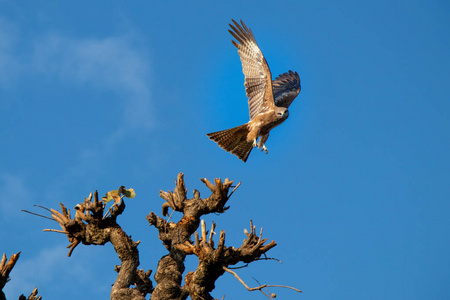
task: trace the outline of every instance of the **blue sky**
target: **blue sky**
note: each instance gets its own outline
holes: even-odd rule
[[[172,190],[177,173],[184,172],[189,193],[196,187],[207,197],[208,192],[198,178],[229,178],[243,183],[230,200],[231,209],[223,215],[206,217],[207,224],[215,219],[217,231],[226,230],[228,246],[239,246],[250,220],[264,229],[264,236],[279,243],[268,255],[284,262],[256,262],[238,273],[251,286],[257,285],[252,276],[262,283],[292,285],[304,291],[299,296],[288,290],[271,289],[283,299],[448,299],[450,210],[450,132],[450,4],[446,1],[379,1],[229,1],[225,3],[169,1],[165,3],[135,1],[131,4],[117,1],[37,2],[0,2],[0,189],[4,192],[0,208],[0,252],[23,252],[4,291],[10,299],[37,287],[45,299],[109,298],[110,285],[115,279],[114,265],[119,263],[111,244],[104,247],[79,246],[68,259],[65,236],[41,231],[45,228],[56,228],[57,224],[19,212],[35,204],[57,208],[61,202],[72,208],[96,188],[102,194],[123,185],[134,188],[137,193],[118,222],[134,240],[140,240],[141,268],[155,270],[160,257],[166,253],[155,231],[144,218],[151,211],[161,213],[159,190]],[[243,124],[249,120],[240,61],[227,29],[231,18],[243,19],[252,30],[275,76],[292,69],[301,75],[302,92],[290,107],[290,118],[272,132],[267,144],[269,155],[254,150],[245,164],[210,141],[205,134]],[[259,292],[248,292],[228,273],[217,282],[214,297],[264,299]],[[187,271],[195,269],[196,257],[189,257]]]

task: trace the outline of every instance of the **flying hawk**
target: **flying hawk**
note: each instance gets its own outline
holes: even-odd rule
[[[292,102],[297,96],[301,90],[300,79],[298,74],[291,71],[282,74],[272,81],[271,73],[268,65],[255,39],[251,30],[241,21],[241,25],[232,19],[233,25],[229,24],[232,30],[228,30],[237,41],[232,40],[233,45],[237,48],[241,60],[243,72],[245,76],[245,82],[246,94],[248,98],[250,121],[243,125],[222,131],[206,134],[210,139],[214,141],[222,148],[226,151],[235,155],[245,162],[254,146],[260,148],[268,153],[265,143],[269,136],[270,130],[284,122],[288,118],[289,114],[288,108]]]

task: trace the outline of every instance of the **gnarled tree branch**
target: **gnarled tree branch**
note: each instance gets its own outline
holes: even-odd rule
[[[201,198],[199,190],[193,190],[193,198],[188,198],[183,173],[177,175],[174,191],[160,191],[160,195],[165,201],[162,207],[163,216],[168,216],[169,208],[183,214],[178,222],[166,220],[151,212],[146,217],[149,224],[157,228],[161,240],[169,253],[161,258],[154,276],[157,284],[154,289],[150,279],[151,271],[138,270],[139,262],[138,242],[133,241],[116,222],[118,216],[125,211],[124,197],[134,198],[134,191],[123,188],[109,192],[100,201],[96,192],[75,207],[75,215],[72,219],[70,210],[60,203],[61,211],[44,208],[50,212],[51,218],[59,224],[61,229],[44,229],[48,231],[62,233],[66,235],[70,243],[68,257],[72,254],[74,249],[80,244],[91,245],[102,245],[111,241],[122,264],[114,269],[119,273],[111,291],[111,299],[143,300],[147,294],[151,294],[151,300],[184,300],[188,297],[194,300],[212,300],[211,292],[214,288],[216,280],[226,272],[234,273],[227,267],[242,262],[247,264],[259,259],[277,244],[273,241],[266,243],[268,239],[262,238],[262,228],[258,236],[255,231],[255,227],[250,221],[250,232],[245,230],[246,237],[239,248],[225,246],[225,231],[222,230],[216,247],[213,238],[215,227],[214,221],[209,234],[201,216],[212,213],[223,213],[228,209],[227,202],[239,185],[233,186],[233,181],[217,179],[212,182],[206,179],[200,179],[212,193],[206,198]],[[199,260],[197,268],[186,274],[184,287],[180,284],[185,270],[185,256],[195,254]],[[105,212],[106,203],[113,201],[112,206]],[[267,284],[250,290],[260,290],[267,296],[262,290]],[[201,235],[196,231],[201,223]],[[190,240],[194,234],[194,241]]]
[[[212,223],[211,233],[207,237],[206,225],[202,219],[201,230],[202,235],[200,240],[197,231],[195,234],[195,244],[187,242],[182,245],[178,245],[178,248],[188,254],[194,254],[199,258],[199,263],[196,270],[187,274],[185,278],[185,288],[193,300],[200,300],[205,299],[210,300],[215,299],[209,294],[215,287],[215,282],[225,271],[226,267],[242,262],[249,263],[253,261],[258,260],[260,256],[277,245],[274,241],[264,245],[267,239],[263,239],[255,234],[255,228],[251,222],[251,233],[245,232],[247,237],[239,248],[229,247],[225,247],[225,231],[221,230],[219,241],[216,248],[214,248],[214,242],[212,236],[216,225]]]
[[[223,183],[221,179],[215,179],[214,184],[205,178],[200,180],[211,190],[211,195],[207,198],[201,198],[199,190],[194,190],[192,199],[187,198],[187,190],[185,186],[183,173],[179,173],[176,180],[174,190],[166,192],[160,190],[160,197],[166,201],[162,206],[162,212],[164,216],[168,216],[168,209],[170,208],[183,214],[181,220],[176,223],[167,221],[157,216],[152,211],[147,217],[149,224],[155,226],[159,232],[159,237],[166,247],[169,252],[169,254],[161,258],[155,275],[155,279],[157,283],[155,290],[152,294],[152,300],[157,299],[186,299],[189,293],[186,289],[181,286],[182,276],[185,269],[184,264],[186,253],[176,246],[183,245],[190,242],[190,237],[197,229],[199,225],[201,216],[210,213],[222,213],[228,209],[225,205],[232,194],[239,184],[230,192],[233,182],[227,178]]]
[[[152,284],[149,278],[151,271],[145,272],[136,268],[139,266],[139,253],[137,247],[140,242],[134,242],[122,229],[116,222],[117,217],[122,214],[125,208],[125,201],[120,196],[125,189],[122,187],[116,191],[112,191],[103,198],[103,201],[99,200],[97,191],[75,207],[76,212],[74,218],[71,217],[71,212],[60,202],[61,212],[51,209],[50,210],[52,218],[59,224],[62,229],[61,231],[53,230],[58,232],[65,233],[70,243],[68,247],[70,249],[68,255],[70,257],[74,249],[81,243],[85,245],[103,245],[108,242],[111,242],[121,262],[121,266],[116,268],[118,275],[111,291],[111,299],[117,299],[144,300],[146,294],[151,293],[152,289]],[[114,203],[105,215],[106,202],[114,199]],[[129,287],[132,285],[136,286],[133,288]]]

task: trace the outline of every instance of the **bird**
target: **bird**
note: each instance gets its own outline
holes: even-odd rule
[[[246,162],[253,148],[258,147],[267,154],[268,150],[265,144],[268,140],[270,131],[274,128],[282,123],[288,118],[289,114],[288,108],[301,91],[301,87],[300,78],[297,72],[289,71],[278,76],[272,82],[272,76],[267,62],[261,51],[251,30],[240,19],[240,24],[232,19],[233,24],[229,24],[231,29],[228,30],[235,40],[231,40],[232,44],[238,49],[238,53],[242,64],[242,68],[245,78],[245,88],[248,101],[250,122],[230,129],[209,133],[206,135],[226,151],[235,155],[244,162]]]

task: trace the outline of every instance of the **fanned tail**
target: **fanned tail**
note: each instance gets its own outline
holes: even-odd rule
[[[247,136],[249,132],[248,124],[244,124],[233,128],[221,131],[211,133],[207,134],[210,139],[214,141],[222,148],[226,151],[231,153],[235,155],[245,163],[253,147],[253,141],[247,142]]]

